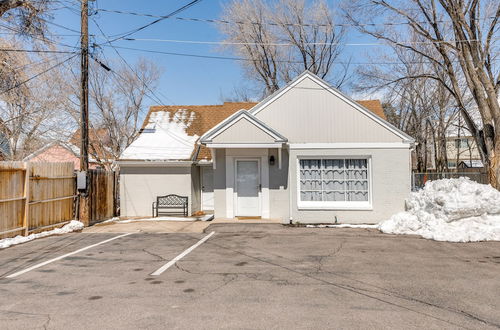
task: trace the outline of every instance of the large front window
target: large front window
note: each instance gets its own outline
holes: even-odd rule
[[[299,159],[299,178],[300,182],[299,191],[300,197],[299,206],[324,207],[339,207],[362,206],[369,206],[369,184],[368,159],[364,158],[352,158],[342,159],[338,158],[332,159],[323,158],[319,159]]]

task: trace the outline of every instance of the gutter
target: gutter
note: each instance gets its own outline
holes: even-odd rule
[[[191,161],[161,160],[118,160],[114,163],[122,167],[131,166],[137,166],[154,167],[158,166],[169,167],[188,167],[194,164],[196,162]]]

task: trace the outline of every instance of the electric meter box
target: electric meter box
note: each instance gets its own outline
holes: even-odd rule
[[[77,172],[77,189],[80,190],[86,190],[87,186],[87,172],[85,171],[81,171]]]

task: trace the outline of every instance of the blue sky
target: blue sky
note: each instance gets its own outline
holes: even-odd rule
[[[130,64],[142,56],[155,61],[164,70],[159,86],[158,97],[166,104],[215,104],[221,102],[221,94],[230,95],[235,86],[242,86],[246,84],[241,64],[237,61],[198,58],[147,53],[129,50],[117,49]],[[135,38],[150,38],[209,41],[219,41],[223,38],[219,33],[215,25],[211,23],[166,19],[132,35]],[[151,22],[154,18],[104,12],[100,11],[89,18],[89,32],[99,37],[90,40],[99,43],[105,42],[94,21],[99,25],[107,36],[120,34]],[[160,15],[165,15],[189,2],[188,0],[179,1],[127,0],[97,0],[96,7],[102,9],[127,11]],[[200,45],[146,41],[130,41],[122,40],[113,43],[117,46],[139,48],[157,51],[216,56],[231,56],[231,53],[221,53],[215,45]],[[222,8],[227,1],[204,0],[176,16],[190,18],[215,19],[220,17]],[[58,9],[53,22],[75,30],[80,30],[79,1],[74,0],[67,3],[72,9]],[[353,62],[367,62],[365,47],[345,47],[342,60],[351,57]],[[370,38],[351,30],[346,42],[371,42]],[[102,57],[106,59],[118,59],[114,50],[108,47],[102,47]],[[71,32],[51,25],[55,34],[71,34]],[[78,42],[78,37],[64,37],[64,42],[74,45]],[[158,103],[148,100],[148,106]],[[355,69],[356,65],[352,65],[351,70]],[[332,7],[337,4],[334,0]]]

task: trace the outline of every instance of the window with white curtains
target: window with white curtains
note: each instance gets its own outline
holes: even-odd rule
[[[368,159],[349,158],[345,159],[333,158],[335,159],[320,158],[322,159],[299,159],[300,201],[302,205],[328,206],[343,205],[347,206],[354,205],[369,204],[369,186]]]

